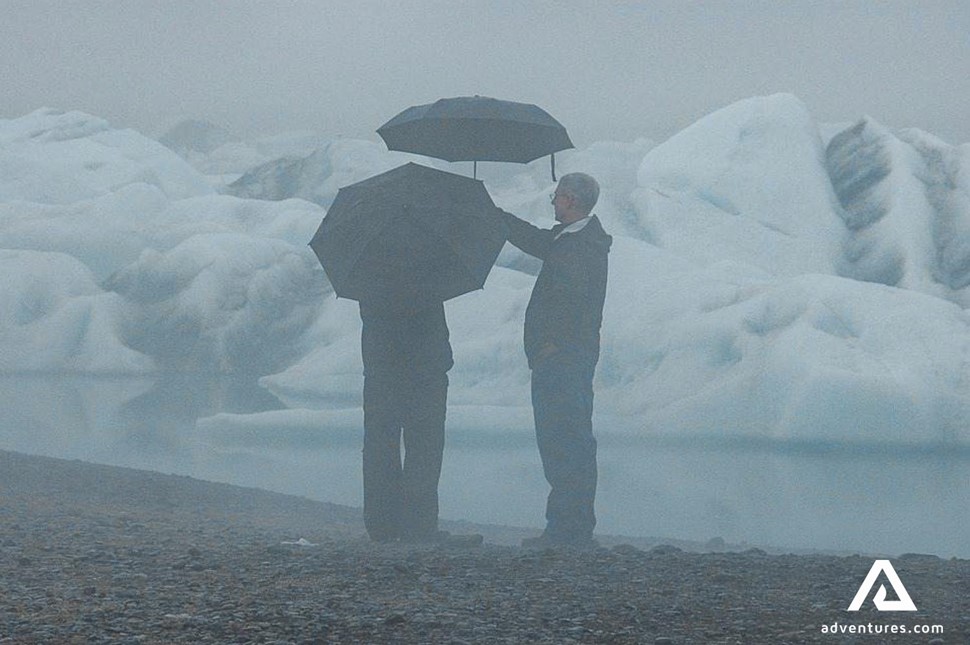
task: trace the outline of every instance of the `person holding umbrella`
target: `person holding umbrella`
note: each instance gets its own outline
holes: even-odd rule
[[[600,348],[600,330],[607,283],[608,255],[612,240],[591,212],[600,194],[597,182],[587,174],[573,173],[562,176],[551,198],[557,224],[551,229],[540,229],[504,211],[499,210],[509,230],[509,241],[524,252],[543,260],[525,315],[524,348],[532,374],[532,397],[536,437],[544,472],[551,489],[546,503],[546,528],[540,537],[524,539],[523,547],[563,546],[594,547],[593,530],[595,525],[594,502],[597,479],[596,444],[592,427],[593,392],[592,383]]]
[[[508,235],[504,225],[494,217],[495,206],[481,181],[411,163],[341,188],[310,244],[320,261],[337,296],[358,300],[361,320],[361,350],[364,373],[363,408],[364,417],[363,462],[364,524],[370,539],[379,542],[443,543],[454,546],[474,546],[482,543],[482,535],[452,535],[438,529],[438,488],[443,456],[448,376],[453,360],[443,302],[482,287]]]

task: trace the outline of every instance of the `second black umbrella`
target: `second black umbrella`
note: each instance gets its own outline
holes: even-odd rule
[[[544,110],[535,105],[478,96],[442,99],[430,104],[411,107],[398,114],[377,130],[390,150],[405,151],[451,161],[492,161],[526,163],[543,156],[574,147],[564,127]]]

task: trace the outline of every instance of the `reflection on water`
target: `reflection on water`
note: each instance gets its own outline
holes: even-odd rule
[[[738,441],[675,441],[604,435],[599,438],[598,530],[610,533],[703,540],[718,536],[730,542],[881,553],[923,552],[970,557],[970,535],[964,514],[970,505],[970,455],[965,451],[926,449],[905,450],[830,445],[785,447]],[[144,468],[281,491],[343,504],[360,505],[360,430],[320,428],[264,428],[258,431],[208,433],[197,428],[195,420],[221,412],[242,414],[283,408],[278,401],[252,382],[185,374],[154,379],[67,377],[0,377],[0,449]],[[482,435],[450,426],[440,491],[443,517],[540,527],[546,490],[530,428],[512,428],[503,433]]]
[[[186,441],[197,419],[223,412],[243,414],[283,408],[277,399],[250,380],[239,380],[202,374],[169,374],[156,380],[149,389],[127,401],[120,407],[117,417],[127,445],[135,451],[147,454],[155,453],[162,457],[178,453],[186,447]]]

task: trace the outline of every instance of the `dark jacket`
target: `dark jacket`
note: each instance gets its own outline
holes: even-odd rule
[[[603,229],[596,215],[581,231],[554,236],[566,226],[560,224],[551,229],[540,229],[506,212],[504,217],[509,230],[509,241],[518,248],[542,260],[543,264],[532,293],[525,316],[524,345],[530,367],[534,369],[541,360],[540,353],[547,343],[581,360],[595,364],[599,357],[600,333],[608,270],[608,255],[612,239]]]
[[[443,303],[437,302],[416,312],[403,313],[390,313],[383,309],[363,303],[359,304],[362,323],[361,344],[365,376],[388,376],[396,378],[411,378],[444,374],[454,365]]]

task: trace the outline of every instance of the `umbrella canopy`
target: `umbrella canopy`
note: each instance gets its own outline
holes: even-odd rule
[[[415,153],[451,161],[495,161],[525,163],[573,146],[564,127],[544,110],[535,105],[476,96],[442,99],[430,104],[411,107],[397,115],[377,130],[389,149]]]
[[[370,303],[393,311],[415,309],[436,301],[443,301],[482,287],[506,239],[507,231],[500,218],[495,215],[495,206],[481,181],[410,163],[339,190],[335,199],[310,243],[338,296]]]

